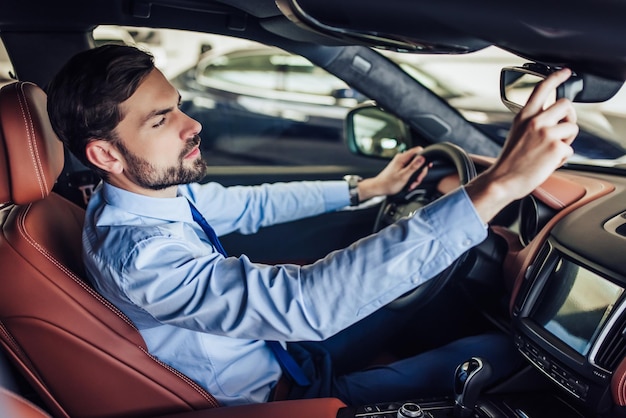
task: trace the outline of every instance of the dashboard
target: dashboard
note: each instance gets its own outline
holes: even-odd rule
[[[515,342],[521,354],[544,376],[558,386],[564,395],[589,413],[600,414],[614,404],[623,405],[626,398],[626,368],[624,359],[626,355],[626,264],[623,259],[626,252],[626,179],[608,174],[561,170],[551,177],[552,184],[548,184],[520,205],[518,225],[520,229],[517,239],[508,232],[499,231],[509,239],[509,253],[505,262],[505,277],[512,278],[510,285],[512,295],[510,307]]]
[[[481,262],[478,277],[495,276],[504,278],[508,304],[505,314],[487,314],[509,325],[519,352],[546,383],[555,388],[557,405],[552,412],[535,412],[532,416],[548,416],[572,408],[570,416],[604,416],[616,407],[626,406],[626,261],[626,176],[573,167],[560,169],[530,195],[512,205],[499,215],[504,221],[494,220],[490,226],[491,232],[505,241],[507,250],[501,261],[502,275],[486,273],[483,268],[487,263]],[[408,196],[398,204],[391,203],[380,213],[385,223],[390,223],[404,216],[408,216],[440,193],[444,194],[459,186],[459,176],[445,173],[438,177],[435,192],[421,191],[414,196]],[[485,416],[510,416],[510,413],[494,414],[492,409],[527,410],[534,401],[521,396],[484,404]],[[479,171],[493,162],[488,158],[471,156]],[[423,402],[419,403],[432,417],[439,406]],[[371,405],[375,414],[385,409],[379,405]],[[510,405],[516,402],[521,402],[516,408]]]

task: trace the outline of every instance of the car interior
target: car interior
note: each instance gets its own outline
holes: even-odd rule
[[[269,227],[249,236],[233,233],[220,238],[231,255],[246,254],[256,262],[307,264],[406,217],[485,170],[496,160],[511,122],[535,84],[559,67],[571,67],[576,75],[557,90],[556,98],[565,97],[608,118],[597,106],[620,93],[626,74],[623,18],[626,4],[608,2],[597,8],[590,1],[574,0],[566,6],[527,1],[514,5],[486,0],[423,2],[351,2],[343,0],[93,0],[26,0],[0,5],[0,37],[11,65],[0,90],[0,411],[1,417],[168,417],[172,418],[291,417],[315,418],[468,417],[626,417],[626,268],[623,256],[626,246],[626,175],[624,163],[626,140],[619,135],[622,120],[609,118],[617,137],[604,139],[592,119],[580,118],[581,132],[575,144],[576,155],[531,194],[505,208],[488,226],[488,239],[459,258],[444,272],[382,309],[417,309],[419,320],[402,341],[383,341],[387,361],[432,349],[461,337],[494,330],[510,335],[524,364],[508,378],[486,387],[480,381],[490,366],[475,356],[459,365],[451,394],[349,406],[335,397],[224,407],[198,383],[153,356],[135,325],[120,310],[96,292],[87,279],[81,259],[81,232],[89,193],[100,180],[65,149],[51,127],[46,108],[46,84],[71,55],[99,44],[93,29],[105,24],[141,30],[172,29],[255,41],[300,56],[343,81],[361,97],[329,124],[341,133],[331,137],[351,156],[340,163],[314,164],[307,159],[314,147],[329,147],[328,137],[310,145],[295,135],[249,148],[249,132],[240,146],[250,165],[209,165],[206,178],[228,186],[292,180],[341,179],[344,174],[375,175],[394,154],[419,144],[432,167],[418,190],[378,199],[358,207]],[[507,109],[505,118],[495,112],[489,121],[473,119],[406,72],[394,56],[470,56],[496,46],[526,63],[513,62],[491,81]],[[306,146],[303,161],[261,166],[260,150],[278,155],[287,140]],[[199,89],[189,94],[189,104],[218,109],[216,92],[209,101]],[[300,116],[289,121],[289,135],[309,127]],[[197,62],[204,63],[218,47],[201,44]],[[234,155],[236,147],[225,142],[226,156]],[[206,151],[218,154],[219,141]],[[269,124],[283,123],[272,113]],[[325,131],[311,128],[313,137]],[[190,86],[180,83],[181,95]]]

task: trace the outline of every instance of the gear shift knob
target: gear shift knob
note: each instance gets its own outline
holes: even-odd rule
[[[454,381],[455,413],[455,417],[467,418],[471,416],[480,393],[491,376],[491,366],[481,358],[473,357],[458,366],[455,372]]]

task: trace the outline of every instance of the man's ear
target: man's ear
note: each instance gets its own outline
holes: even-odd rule
[[[97,167],[111,174],[120,174],[123,170],[123,164],[122,157],[118,150],[110,141],[100,140],[91,140],[86,146],[85,152],[88,160]]]

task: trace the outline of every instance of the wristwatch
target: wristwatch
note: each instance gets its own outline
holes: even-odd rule
[[[362,179],[362,177],[355,175],[347,175],[342,178],[348,183],[350,202],[350,206],[359,206],[360,202],[358,191],[358,184]]]

